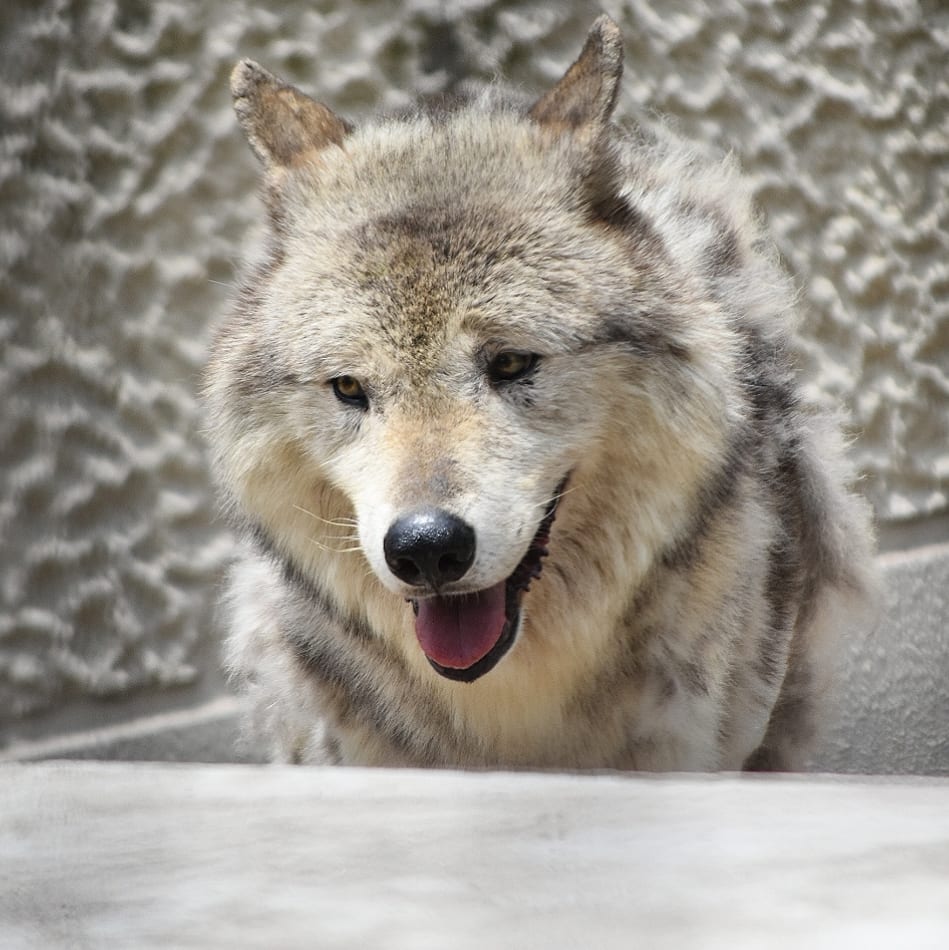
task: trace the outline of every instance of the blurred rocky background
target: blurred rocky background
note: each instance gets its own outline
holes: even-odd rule
[[[246,3],[241,0],[5,0],[0,8],[0,758],[79,756],[208,760],[255,757],[254,749],[235,750],[236,710],[219,670],[214,598],[233,543],[216,515],[203,451],[197,390],[211,322],[228,304],[237,265],[259,222],[255,163],[232,117],[226,79],[237,57],[251,56],[355,120],[473,77],[488,81],[499,75],[529,91],[553,81],[576,54],[600,4],[471,0]],[[628,58],[619,115],[663,114],[687,136],[736,153],[754,183],[757,200],[802,295],[801,368],[826,400],[851,412],[854,457],[877,515],[887,589],[882,626],[848,645],[845,710],[814,766],[841,770],[949,773],[949,57],[949,7],[940,0],[721,0],[629,0],[601,4],[623,27]]]

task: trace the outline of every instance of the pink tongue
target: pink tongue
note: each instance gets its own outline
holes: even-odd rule
[[[503,633],[506,621],[506,583],[502,581],[490,588],[471,594],[419,600],[416,621],[416,632],[419,643],[428,658],[443,667],[462,670],[471,667],[489,653]]]

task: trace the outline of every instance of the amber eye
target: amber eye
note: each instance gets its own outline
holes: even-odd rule
[[[332,380],[333,391],[337,398],[344,403],[365,408],[368,404],[368,399],[361,383],[354,377],[347,375],[343,375]]]
[[[538,358],[536,354],[525,353],[514,351],[503,351],[495,356],[488,365],[488,374],[494,382],[514,381],[523,377],[533,369],[537,362]]]

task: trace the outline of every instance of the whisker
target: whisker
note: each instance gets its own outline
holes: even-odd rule
[[[580,484],[574,484],[569,487],[551,496],[545,501],[539,503],[535,506],[545,509],[555,502],[556,502],[572,492],[582,487]]]
[[[356,527],[358,523],[355,518],[346,518],[338,520],[334,520],[326,519],[315,513],[295,503],[292,507],[296,510],[316,520],[329,525],[342,528],[349,527]]]
[[[322,551],[333,554],[342,554],[358,552],[362,550],[361,545],[357,544],[351,547],[339,548],[335,548],[324,544],[315,538],[310,537],[308,540]]]

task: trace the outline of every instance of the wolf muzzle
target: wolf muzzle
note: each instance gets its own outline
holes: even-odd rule
[[[387,531],[383,545],[386,562],[392,574],[410,586],[430,591],[432,595],[412,600],[417,639],[431,666],[443,677],[462,682],[472,682],[493,669],[514,643],[520,624],[520,601],[534,579],[540,576],[554,518],[567,481],[565,476],[548,506],[530,546],[513,573],[506,579],[478,591],[445,595],[441,593],[444,586],[463,578],[474,563],[477,545],[476,531],[464,520],[441,509],[421,509],[398,518]]]
[[[425,508],[407,514],[394,521],[386,533],[383,545],[386,562],[392,574],[405,583],[434,595],[411,601],[416,615],[415,625],[418,642],[433,668],[447,678],[471,682],[494,666],[513,641],[509,620],[505,581],[481,591],[443,596],[445,586],[462,579],[474,563],[477,544],[475,529],[457,516],[441,509]]]

